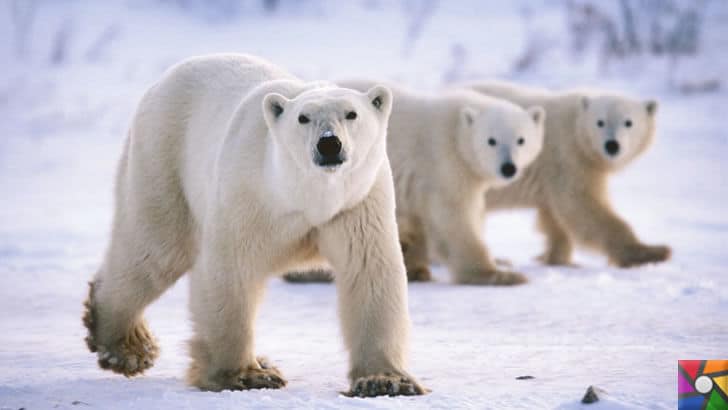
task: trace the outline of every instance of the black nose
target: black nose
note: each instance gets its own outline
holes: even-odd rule
[[[504,177],[509,178],[513,177],[516,173],[517,172],[517,168],[513,163],[510,162],[504,163],[501,168],[501,172]]]
[[[608,154],[613,156],[617,154],[618,153],[620,149],[620,145],[618,141],[614,140],[610,140],[605,143],[605,150]]]
[[[340,139],[334,135],[333,136],[325,137],[320,138],[316,146],[319,153],[324,157],[328,157],[337,156],[341,152],[342,146]]]
[[[317,154],[316,162],[321,166],[328,166],[339,165],[343,163],[345,159],[342,150],[342,144],[340,139],[335,135],[328,135],[320,138],[316,145]]]

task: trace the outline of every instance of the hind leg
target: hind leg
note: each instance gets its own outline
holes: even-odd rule
[[[541,262],[548,265],[562,265],[573,266],[572,262],[573,244],[566,230],[554,217],[550,210],[546,207],[541,207],[538,211],[538,228],[546,235],[546,250],[544,254],[538,257]]]
[[[97,354],[100,367],[129,376],[141,373],[152,365],[158,354],[158,347],[142,316],[144,308],[157,298],[181,276],[192,265],[190,225],[186,203],[178,188],[166,182],[170,180],[168,174],[155,178],[145,177],[143,181],[134,180],[134,170],[127,168],[126,150],[122,157],[117,178],[117,201],[110,244],[103,265],[92,280],[83,318],[83,322],[88,330],[86,341],[89,349]],[[155,175],[146,169],[145,175]]]
[[[398,228],[401,248],[407,273],[408,281],[412,282],[417,281],[429,281],[433,279],[429,268],[429,258],[426,237],[421,223],[415,218],[410,217],[406,215],[397,215]]]
[[[149,330],[142,316],[144,308],[156,299],[184,273],[188,266],[185,255],[172,253],[161,257],[160,252],[153,249],[144,249],[143,244],[147,241],[136,241],[129,236],[121,235],[113,238],[104,266],[98,272],[90,284],[89,296],[85,304],[84,324],[88,330],[86,341],[90,350],[97,353],[99,367],[128,376],[132,376],[143,372],[153,365],[159,351],[155,339]]]
[[[98,363],[101,368],[110,370],[127,376],[131,376],[142,373],[152,365],[158,354],[158,348],[155,340],[141,316],[141,311],[148,302],[139,300],[140,295],[121,292],[117,294],[109,294],[109,292],[99,292],[102,283],[105,290],[115,281],[107,279],[101,271],[94,281],[89,283],[89,296],[85,303],[85,310],[83,322],[88,330],[88,334],[85,340],[90,351],[97,353]],[[126,296],[133,296],[131,304],[125,304],[120,301]]]
[[[625,221],[613,210],[608,202],[597,193],[591,192],[586,192],[578,196],[572,196],[559,198],[558,206],[559,212],[553,215],[569,232],[570,236],[587,246],[603,252],[608,256],[610,263],[622,267],[638,266],[643,264],[661,262],[670,258],[671,249],[663,245],[652,246],[644,244],[637,238],[629,224]]]

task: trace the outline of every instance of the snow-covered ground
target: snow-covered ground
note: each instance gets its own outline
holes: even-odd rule
[[[7,3],[0,4],[0,146],[0,409],[77,408],[494,408],[575,408],[589,384],[609,391],[609,401],[594,408],[675,408],[677,359],[728,358],[728,221],[724,203],[728,196],[728,140],[723,119],[728,98],[725,92],[685,97],[664,89],[660,62],[646,62],[630,74],[601,76],[581,65],[556,61],[520,78],[529,82],[558,85],[603,85],[659,97],[660,105],[657,142],[647,154],[614,178],[611,186],[615,205],[647,243],[670,243],[675,253],[670,263],[629,270],[609,268],[602,257],[579,253],[580,269],[545,268],[532,261],[543,247],[530,212],[507,213],[491,216],[484,232],[494,253],[510,259],[532,279],[528,285],[508,289],[451,285],[444,270],[436,269],[437,283],[410,285],[410,306],[413,323],[411,369],[432,392],[425,397],[353,399],[338,394],[346,388],[346,356],[339,335],[334,287],[326,285],[293,285],[272,279],[258,323],[256,349],[276,362],[290,382],[284,390],[208,393],[187,387],[182,379],[188,360],[184,345],[191,333],[187,310],[187,279],[183,279],[148,309],[147,317],[163,349],[155,366],[142,377],[129,379],[101,371],[84,345],[81,312],[87,282],[100,262],[111,217],[112,177],[130,115],[141,93],[172,63],[188,55],[219,51],[238,51],[262,55],[309,79],[364,76],[402,81],[417,87],[435,87],[450,70],[452,45],[459,44],[468,52],[466,62],[455,66],[462,77],[506,75],[525,40],[517,4],[529,4],[541,14],[534,26],[559,27],[560,18],[554,1],[473,3],[443,2],[409,52],[404,53],[406,17],[399,6],[377,1],[354,3],[301,2],[269,17],[253,6],[241,16],[216,21],[196,17],[167,4],[138,0],[122,2],[40,2],[24,59],[15,55]],[[66,56],[57,66],[49,62],[55,32],[68,25]],[[724,55],[717,54],[699,72],[725,67]],[[96,53],[89,52],[104,35],[112,39]]]

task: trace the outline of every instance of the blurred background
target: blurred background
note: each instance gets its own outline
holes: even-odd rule
[[[449,83],[485,78],[500,78],[553,87],[587,86],[612,88],[640,95],[689,103],[713,98],[724,102],[728,64],[728,2],[720,0],[520,0],[505,2],[416,0],[360,0],[356,1],[292,0],[128,0],[106,1],[57,0],[1,0],[0,7],[0,183],[5,197],[18,199],[0,208],[0,229],[16,236],[35,227],[31,222],[44,221],[48,230],[95,236],[105,234],[110,215],[111,176],[132,113],[143,92],[171,65],[191,55],[216,52],[239,52],[260,55],[308,80],[331,80],[354,77],[383,79],[426,90]],[[708,102],[706,109],[689,116],[711,115],[716,106]],[[62,189],[55,181],[62,175],[68,176]]]
[[[216,52],[244,52],[264,57],[309,81],[361,77],[391,80],[425,90],[449,83],[485,78],[500,78],[553,87],[586,86],[613,88],[645,96],[688,103],[713,98],[723,101],[728,61],[728,2],[721,0],[517,0],[506,2],[415,0],[357,0],[351,1],[297,0],[128,0],[106,1],[55,0],[4,0],[0,1],[0,184],[6,196],[34,206],[5,206],[0,208],[0,233],[36,232],[38,220],[47,220],[47,229],[95,236],[107,231],[113,168],[136,103],[144,92],[169,66],[191,55]],[[62,196],[55,180],[66,174]],[[706,109],[717,110],[712,103]]]
[[[676,408],[675,371],[677,359],[726,358],[728,329],[720,314],[728,311],[728,213],[724,210],[728,191],[728,136],[722,121],[728,106],[728,0],[514,0],[510,1],[380,0],[325,1],[321,0],[0,0],[0,330],[0,408],[71,408],[79,401],[107,408],[127,408],[131,399],[141,408],[237,408],[253,402],[273,408],[339,408],[348,403],[336,393],[345,389],[346,357],[338,337],[333,286],[298,288],[273,280],[261,315],[259,339],[291,380],[291,387],[280,393],[206,395],[188,390],[181,379],[187,362],[184,341],[189,337],[185,278],[148,310],[150,323],[160,337],[164,353],[146,378],[129,380],[101,373],[82,342],[81,309],[87,282],[101,263],[111,221],[113,176],[132,114],[140,97],[171,65],[189,56],[217,52],[241,52],[262,56],[308,81],[363,77],[399,82],[418,89],[433,89],[462,81],[498,78],[557,88],[582,86],[612,89],[660,100],[655,146],[610,181],[611,196],[617,210],[646,242],[671,244],[675,255],[669,263],[630,270],[611,268],[601,256],[578,252],[579,269],[543,267],[532,259],[543,250],[542,238],[534,230],[533,211],[522,211],[489,217],[485,234],[493,255],[508,258],[532,280],[529,285],[507,290],[449,285],[447,271],[436,269],[437,283],[410,286],[410,306],[414,323],[413,370],[434,393],[416,402],[386,401],[364,402],[375,407],[415,405],[425,408],[553,408],[578,401],[588,384],[597,383],[638,408]],[[514,380],[521,375],[536,375],[535,383]]]
[[[331,79],[354,76],[386,78],[422,88],[465,80],[495,77],[517,79],[545,85],[602,85],[625,81],[635,88],[687,94],[717,92],[726,85],[720,75],[728,71],[728,2],[720,0],[520,0],[505,2],[414,0],[356,0],[352,1],[298,0],[129,0],[107,1],[41,0],[3,0],[0,7],[0,55],[3,61],[0,82],[0,120],[10,134],[25,133],[42,139],[47,131],[102,124],[120,136],[136,99],[168,66],[188,56],[213,52],[243,52],[263,56],[306,79]]]

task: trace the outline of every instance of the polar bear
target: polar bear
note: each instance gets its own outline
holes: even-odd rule
[[[111,239],[104,263],[91,282],[84,323],[88,329],[87,343],[102,368],[132,377],[150,368],[159,350],[142,317],[142,310],[186,272],[190,271],[190,304],[194,333],[190,346],[192,360],[187,379],[193,386],[212,391],[283,387],[286,383],[278,369],[254,355],[254,321],[268,276],[295,268],[319,266],[325,258],[339,273],[338,288],[343,339],[350,354],[351,396],[418,395],[426,390],[404,369],[409,327],[406,274],[399,245],[394,206],[395,195],[386,149],[386,130],[392,102],[390,90],[376,85],[364,93],[323,83],[305,83],[259,58],[229,54],[193,58],[175,66],[143,96],[131,126],[116,180],[116,208]]]
[[[574,242],[604,253],[612,264],[622,267],[627,267],[668,260],[672,250],[665,245],[650,246],[641,242],[627,223],[612,210],[607,190],[607,179],[610,174],[622,168],[644,152],[654,140],[655,120],[658,104],[653,100],[644,101],[623,94],[593,90],[576,90],[559,92],[502,82],[482,82],[459,86],[487,95],[506,99],[524,107],[536,104],[544,106],[547,113],[543,152],[519,180],[513,184],[489,191],[487,195],[488,210],[523,208],[537,208],[539,227],[546,236],[547,250],[539,259],[550,265],[571,265]]]
[[[463,284],[509,285],[524,283],[527,279],[521,273],[498,270],[482,239],[484,194],[490,187],[506,185],[517,179],[540,152],[543,136],[544,108],[535,106],[524,109],[504,100],[486,97],[470,91],[447,92],[441,95],[420,94],[399,87],[389,86],[393,90],[394,104],[388,130],[387,149],[394,175],[399,233],[409,280],[431,280],[430,260],[442,261],[454,276],[455,282]],[[373,82],[361,80],[337,82],[341,86],[362,90],[374,86]]]

